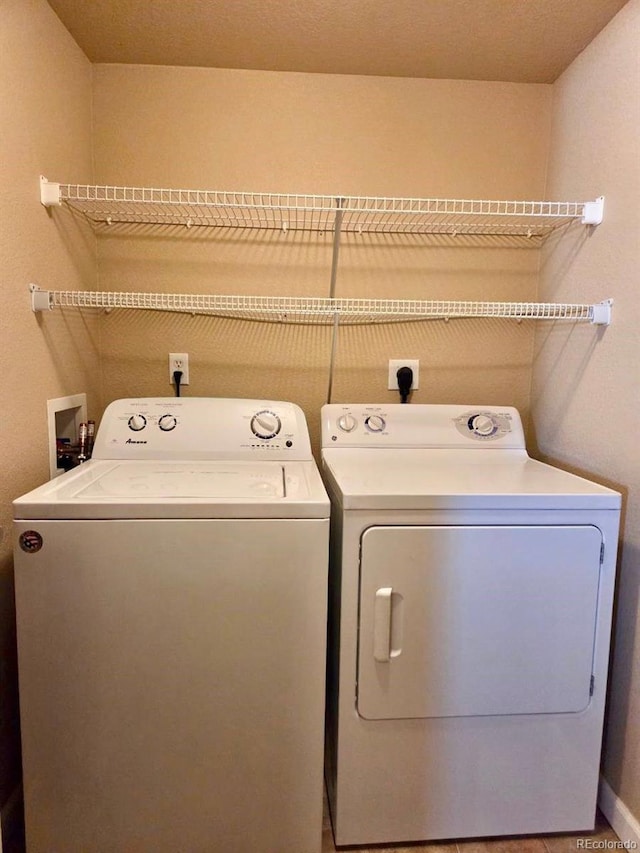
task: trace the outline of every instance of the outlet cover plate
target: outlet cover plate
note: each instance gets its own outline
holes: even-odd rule
[[[412,391],[419,389],[419,359],[389,359],[388,368],[388,390],[398,390],[397,373],[398,369],[405,366],[411,368],[413,372]]]
[[[169,380],[170,384],[174,384],[173,374],[175,370],[181,370],[183,374],[180,381],[181,386],[189,385],[189,353],[169,353]]]

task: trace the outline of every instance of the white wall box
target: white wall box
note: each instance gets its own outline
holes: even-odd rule
[[[47,400],[48,438],[50,477],[53,478],[63,473],[65,469],[57,467],[57,438],[68,438],[72,444],[77,442],[80,423],[87,421],[87,400],[85,392],[69,396]]]

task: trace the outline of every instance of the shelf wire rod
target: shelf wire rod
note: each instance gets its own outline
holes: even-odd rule
[[[335,303],[336,301],[335,297],[340,247],[340,241],[342,230],[342,223],[344,212],[345,199],[338,197],[336,200],[336,206],[333,236],[333,244],[331,274],[329,296],[329,301]],[[333,379],[337,349],[340,312],[336,311],[333,316],[332,332],[327,392],[327,403],[331,403],[332,395]]]
[[[340,239],[342,231],[342,225],[344,210],[345,198],[337,198],[334,225],[333,245],[329,297],[331,299],[335,298],[339,256],[340,248]]]
[[[338,336],[340,315],[337,310],[333,316],[331,346],[329,366],[328,376],[327,399],[327,403],[331,403],[332,399],[333,381],[337,351]]]

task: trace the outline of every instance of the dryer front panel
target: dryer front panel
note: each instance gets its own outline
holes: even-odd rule
[[[584,711],[590,700],[600,570],[601,532],[596,526],[374,526],[364,531],[361,544],[357,709],[360,716],[370,720],[436,717],[568,713]]]

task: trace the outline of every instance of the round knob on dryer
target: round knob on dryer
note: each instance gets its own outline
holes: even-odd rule
[[[496,430],[496,424],[491,416],[482,414],[478,414],[472,418],[472,428],[475,433],[482,436],[489,436]]]
[[[371,415],[365,419],[365,424],[368,429],[372,432],[381,432],[386,428],[386,423],[383,417],[379,415]]]
[[[131,430],[135,431],[139,431],[144,429],[147,423],[145,416],[141,414],[137,414],[131,416],[128,421],[128,425]]]
[[[337,425],[339,429],[345,432],[350,432],[354,430],[357,426],[357,419],[350,414],[344,414],[339,417],[337,421]]]
[[[170,414],[165,414],[160,417],[158,423],[160,430],[165,431],[170,431],[174,429],[177,425],[177,421],[176,417]]]
[[[275,437],[280,432],[281,426],[281,422],[278,416],[273,412],[267,410],[263,410],[255,414],[251,420],[251,430],[256,436],[263,439],[267,439]]]

